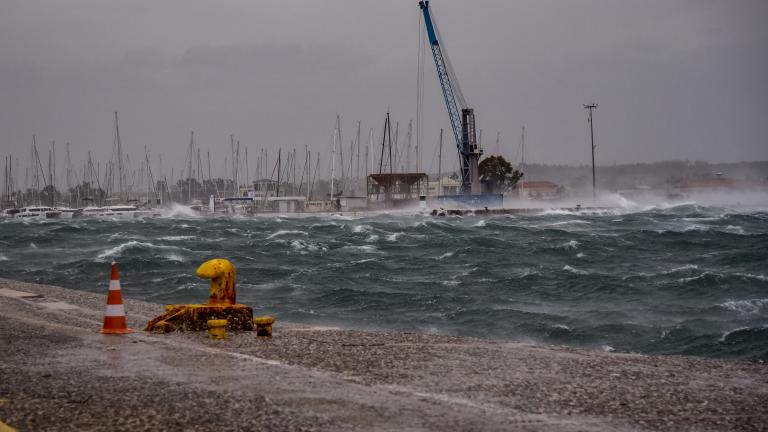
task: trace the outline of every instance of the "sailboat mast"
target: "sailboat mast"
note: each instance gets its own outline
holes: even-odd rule
[[[593,201],[597,200],[596,199],[596,179],[595,160],[595,156],[594,152],[595,148],[594,139],[593,114],[593,110],[597,108],[597,104],[593,103],[594,104],[584,105],[584,108],[588,110],[588,121],[590,126],[591,148],[592,171]]]
[[[188,198],[187,202],[190,203],[192,195],[192,166],[194,154],[194,131],[190,131],[190,138],[188,162],[188,177],[187,181],[188,185]]]
[[[333,199],[334,193],[334,188],[335,166],[335,153],[337,138],[337,133],[334,133],[333,140],[332,148],[331,169],[330,195],[330,198]]]
[[[118,180],[119,194],[121,198],[125,201],[128,199],[124,196],[124,190],[125,186],[124,182],[123,163],[122,148],[119,130],[118,113],[117,111],[114,112],[115,122],[115,138],[117,150],[118,166]]]
[[[56,160],[55,145],[55,141],[56,140],[52,141],[52,147],[51,151],[52,153],[51,170],[50,174],[51,180],[50,182],[52,186],[51,191],[52,195],[54,194],[56,181]],[[53,202],[53,197],[52,200]]]
[[[360,152],[361,130],[361,121],[358,121],[357,136],[357,157],[356,178],[356,184],[359,184],[360,180],[359,176],[360,174]]]
[[[338,144],[340,157],[341,167],[340,189],[343,191],[344,186],[345,174],[344,165],[343,148],[342,131],[340,123],[340,115],[337,115],[337,126]]]
[[[235,156],[234,142],[234,138],[233,134],[230,134],[231,157],[231,165],[233,185],[233,189],[232,196],[236,196],[236,188],[235,184],[237,183],[236,175]]]
[[[53,179],[52,174],[52,150],[53,149],[49,150],[48,159],[48,174],[51,184]],[[53,187],[49,188],[45,185],[47,190],[50,195],[51,207],[54,207],[54,200]]]
[[[279,148],[278,156],[277,181],[277,185],[276,196],[279,197],[280,195],[281,173],[281,154],[282,150],[283,149]]]

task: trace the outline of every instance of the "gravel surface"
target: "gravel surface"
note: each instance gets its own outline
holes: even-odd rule
[[[686,357],[630,355],[557,347],[412,333],[378,333],[339,329],[324,329],[281,323],[278,316],[274,339],[257,339],[254,332],[231,333],[226,340],[210,340],[205,333],[150,334],[140,331],[150,318],[162,312],[162,305],[126,300],[129,325],[138,331],[124,337],[98,334],[106,297],[62,288],[0,279],[0,421],[20,430],[286,430],[675,430],[768,430],[768,366],[761,364]]]

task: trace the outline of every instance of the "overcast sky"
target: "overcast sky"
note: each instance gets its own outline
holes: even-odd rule
[[[229,134],[234,134],[253,156],[264,146],[274,155],[279,147],[327,151],[337,113],[341,115],[346,147],[359,119],[363,122],[364,142],[372,126],[379,139],[387,108],[400,124],[402,138],[408,119],[415,119],[419,9],[416,0],[197,1],[0,0],[0,155],[14,154],[26,166],[33,133],[42,149],[55,139],[59,156],[70,141],[74,160],[82,160],[89,149],[101,160],[109,159],[113,144],[113,111],[119,111],[122,142],[135,159],[147,145],[154,156],[163,152],[166,171],[181,168],[191,129],[204,152],[210,148],[215,171],[229,154]],[[575,165],[590,161],[584,103],[598,102],[595,118],[598,164],[684,159],[718,161],[768,160],[768,0],[476,0],[433,0],[432,7],[468,103],[475,108],[486,154],[496,153],[496,133],[501,132],[501,154],[519,159],[520,127],[526,125],[526,161]],[[431,57],[426,62],[423,170],[437,171],[434,155],[439,128],[450,128]],[[443,164],[455,160],[455,143],[447,140]]]

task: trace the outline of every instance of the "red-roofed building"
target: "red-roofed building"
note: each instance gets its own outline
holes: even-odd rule
[[[525,198],[538,199],[553,199],[560,198],[564,190],[562,186],[556,184],[550,181],[543,180],[539,181],[529,180],[523,180],[517,183],[515,190],[517,191],[518,196]]]

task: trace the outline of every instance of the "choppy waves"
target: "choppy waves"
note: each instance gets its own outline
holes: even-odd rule
[[[238,270],[238,298],[261,312],[273,313],[285,320],[320,325],[393,330],[424,331],[543,343],[564,344],[624,352],[679,354],[768,360],[768,212],[699,206],[694,203],[589,213],[553,210],[534,215],[435,217],[416,214],[338,216],[201,218],[176,208],[171,216],[126,222],[93,220],[30,222],[0,221],[0,276],[47,283],[104,293],[109,279],[108,263],[115,259],[120,265],[125,295],[157,302],[196,302],[206,298],[206,284],[193,276],[197,265],[208,258],[225,257],[235,262]]]

